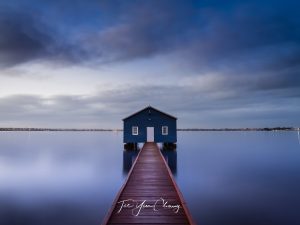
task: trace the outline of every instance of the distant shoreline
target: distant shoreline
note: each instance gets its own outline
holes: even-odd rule
[[[188,129],[190,128],[184,129],[177,129],[177,131],[299,131],[299,128],[293,127],[276,127],[272,128],[219,128],[213,129],[215,128],[210,129],[194,128]]]
[[[274,127],[272,128],[180,128],[176,130],[178,131],[299,131],[300,129],[295,127]],[[82,129],[62,128],[0,128],[0,131],[54,131],[78,131],[99,132],[121,132],[124,130],[122,129]]]
[[[122,129],[81,129],[63,128],[0,128],[0,131],[98,131],[96,132],[103,131],[122,131]]]

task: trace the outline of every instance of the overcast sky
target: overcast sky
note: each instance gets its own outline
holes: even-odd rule
[[[300,2],[295,0],[270,1],[258,0],[247,1],[221,0],[91,0],[12,0],[8,1],[0,0],[0,127],[51,127],[74,128],[122,128],[122,118],[144,107],[151,105],[177,117],[179,128],[194,127],[204,128],[245,127],[300,126]]]

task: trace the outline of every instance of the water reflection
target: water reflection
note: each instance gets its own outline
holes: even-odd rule
[[[121,169],[122,159],[120,152],[121,135],[117,136],[111,133],[84,132],[0,132],[0,225],[39,225],[62,224],[67,225],[72,224],[93,225],[100,224],[106,212],[123,182]]]
[[[131,168],[133,163],[137,156],[139,151],[137,150],[125,150],[124,148],[123,155],[123,174],[126,175],[127,175]]]
[[[177,172],[177,151],[175,150],[163,150],[161,151],[164,157],[167,162],[170,169],[173,175],[176,176]]]
[[[162,148],[161,151],[173,175],[176,176],[177,170],[177,153],[176,149],[171,150]],[[128,150],[124,149],[123,154],[123,174],[126,175],[127,175],[131,168],[139,152],[139,150]]]
[[[172,171],[194,219],[198,224],[213,225],[227,224],[234,225],[257,225],[270,224],[274,225],[291,224],[300,224],[299,212],[300,202],[300,157],[299,144],[300,134],[296,132],[178,132],[178,151],[161,150]],[[122,142],[122,134],[107,132],[0,132],[0,224],[19,225],[77,224],[88,225],[100,224],[120,188],[124,182],[124,174],[128,172],[139,151],[123,151]]]

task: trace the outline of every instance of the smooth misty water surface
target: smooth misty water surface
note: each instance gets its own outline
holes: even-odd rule
[[[300,224],[300,140],[297,132],[178,132],[178,145],[177,152],[166,153],[178,184],[193,216],[197,223],[205,225],[250,225],[270,224],[275,225]],[[134,154],[123,152],[122,133],[112,132],[0,132],[0,225],[74,225],[78,224],[87,225],[99,225],[102,220],[124,180]]]

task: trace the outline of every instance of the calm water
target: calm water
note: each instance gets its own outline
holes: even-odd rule
[[[177,154],[171,152],[168,156],[174,175],[194,218],[199,224],[208,225],[258,225],[262,224],[283,225],[300,224],[300,142],[297,132],[179,132]],[[99,225],[102,220],[124,180],[134,154],[123,153],[122,144],[122,133],[103,132],[0,132],[0,225],[74,225],[78,224],[87,225]]]

